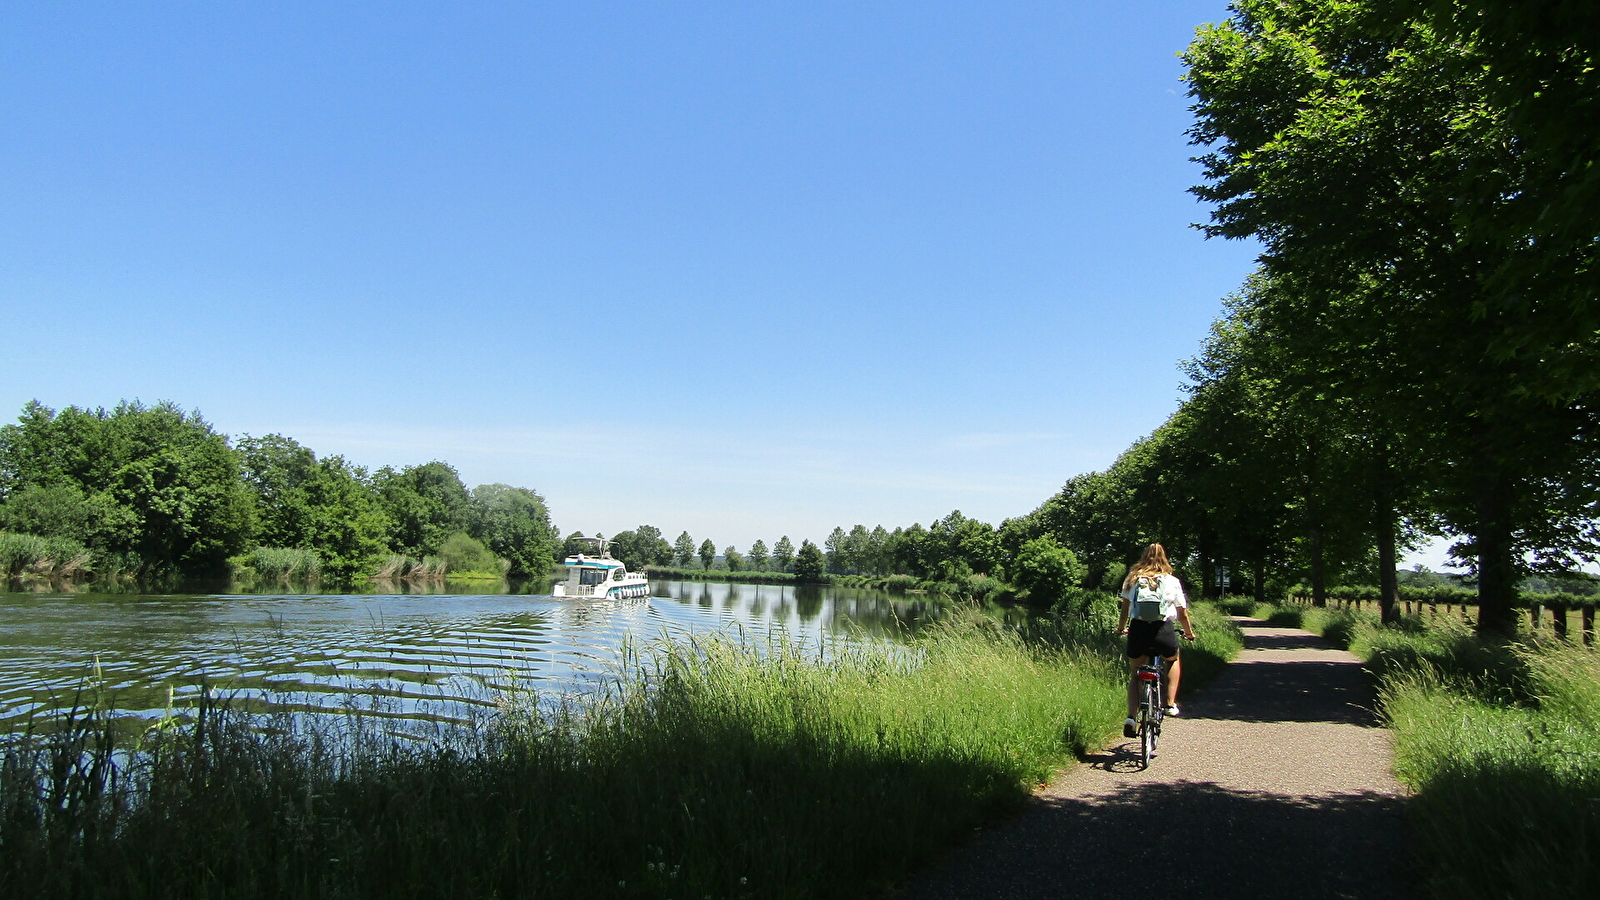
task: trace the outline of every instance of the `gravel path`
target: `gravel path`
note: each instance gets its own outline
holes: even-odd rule
[[[894,900],[1106,898],[1147,887],[1178,900],[1205,898],[1386,898],[1416,894],[1401,814],[1406,792],[1391,774],[1392,754],[1388,733],[1377,725],[1371,680],[1355,657],[1306,632],[1239,618],[1247,647],[1217,679],[1183,704],[1182,718],[1166,720],[1160,754],[1146,771],[1138,769],[1135,741],[1116,744],[1063,775],[1033,798],[1029,811],[975,834],[967,844],[889,896]]]

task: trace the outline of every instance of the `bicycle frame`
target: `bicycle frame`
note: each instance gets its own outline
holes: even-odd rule
[[[1156,753],[1164,711],[1162,692],[1162,666],[1160,658],[1154,658],[1151,663],[1138,668],[1135,674],[1142,686],[1142,699],[1140,707],[1139,735],[1142,766],[1147,768],[1151,759]]]

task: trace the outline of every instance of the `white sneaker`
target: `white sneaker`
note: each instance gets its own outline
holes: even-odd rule
[[[1164,712],[1166,716],[1176,717],[1179,716],[1179,706],[1175,705],[1169,705],[1165,707]]]

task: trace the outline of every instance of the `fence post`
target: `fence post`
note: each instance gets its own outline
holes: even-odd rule
[[[1584,645],[1593,645],[1594,641],[1594,627],[1595,607],[1591,605],[1582,607],[1581,617],[1582,641]]]
[[[1540,626],[1539,618],[1542,610],[1542,606],[1536,603],[1529,606],[1529,621],[1530,629],[1534,630],[1538,630]]]
[[[1566,639],[1568,632],[1568,608],[1564,605],[1551,607],[1553,630],[1557,638]]]

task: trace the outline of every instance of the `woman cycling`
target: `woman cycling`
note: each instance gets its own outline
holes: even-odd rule
[[[1131,738],[1138,736],[1136,716],[1140,695],[1137,670],[1157,654],[1170,664],[1165,683],[1165,715],[1178,716],[1176,701],[1181,669],[1174,619],[1181,623],[1186,639],[1194,640],[1194,633],[1181,583],[1174,575],[1163,546],[1153,542],[1127,573],[1121,595],[1119,633],[1128,635],[1126,652],[1129,659],[1130,675],[1127,691],[1128,716],[1124,723],[1124,735]],[[1147,614],[1133,617],[1134,601],[1140,597],[1142,588],[1144,597],[1160,600],[1154,618]]]

